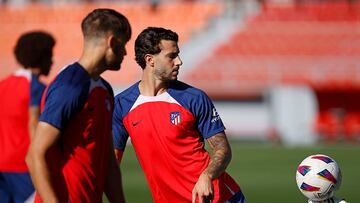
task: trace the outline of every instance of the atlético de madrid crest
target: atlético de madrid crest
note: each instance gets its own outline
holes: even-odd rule
[[[171,112],[170,115],[170,122],[175,125],[179,125],[181,121],[181,116],[180,112]]]

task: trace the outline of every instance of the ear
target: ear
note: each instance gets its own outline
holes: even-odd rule
[[[154,67],[154,55],[150,54],[147,54],[144,56],[145,60],[146,63],[148,67],[149,64],[149,66]]]
[[[115,41],[114,34],[113,36],[112,34],[108,36],[107,39],[107,46],[110,47],[114,47],[115,43]]]

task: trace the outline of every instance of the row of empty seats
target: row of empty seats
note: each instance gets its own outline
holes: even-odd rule
[[[211,3],[192,1],[185,1],[163,2],[156,10],[152,10],[148,3],[139,1],[141,2],[132,2],[92,4],[56,4],[52,5],[34,4],[13,7],[7,6],[0,6],[0,21],[1,25],[0,34],[0,79],[14,70],[17,66],[13,54],[13,48],[18,37],[24,32],[32,30],[44,30],[50,32],[56,38],[57,42],[54,52],[54,68],[49,78],[52,78],[61,67],[78,59],[81,53],[82,45],[82,37],[80,25],[82,20],[88,12],[96,8],[105,7],[112,8],[121,12],[128,17],[133,29],[133,34],[131,39],[127,46],[127,56],[125,57],[121,71],[105,73],[104,77],[109,80],[112,85],[125,87],[138,80],[141,72],[134,59],[134,42],[137,35],[145,28],[149,26],[162,26],[176,31],[179,35],[181,44],[189,40],[192,34],[204,28],[211,17],[219,15],[223,12],[223,7],[221,3]]]
[[[243,97],[254,89],[259,90],[253,94],[260,94],[271,85],[288,84],[298,84],[309,85],[317,89],[360,89],[360,67],[358,62],[360,58],[360,4],[354,4],[350,11],[349,5],[339,1],[341,3],[330,3],[306,4],[299,8],[293,5],[286,5],[269,7],[258,15],[248,19],[244,27],[239,27],[238,31],[225,43],[220,46],[187,75],[187,80],[191,80],[202,88],[218,97]],[[217,91],[227,88],[230,84],[239,91]],[[215,83],[210,82],[215,77],[219,80]],[[246,91],[247,87],[252,90]]]
[[[315,124],[315,130],[319,136],[319,138],[328,143],[335,143],[340,140],[352,143],[360,140],[360,112],[350,112],[343,115],[339,115],[331,111],[321,111],[317,116]]]

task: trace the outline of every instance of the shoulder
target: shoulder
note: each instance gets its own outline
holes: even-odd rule
[[[119,110],[123,112],[128,112],[136,101],[140,94],[138,87],[139,82],[137,82],[131,86],[118,94],[115,97],[115,111],[119,111]]]
[[[87,73],[77,62],[73,64],[68,66],[63,69],[50,84],[46,92],[45,100],[47,103],[50,99],[52,101],[59,100],[63,102],[67,101],[85,101],[89,93],[90,86],[91,82],[91,78]]]
[[[3,87],[8,88],[9,84],[11,86],[20,86],[29,85],[31,80],[31,73],[29,70],[23,69],[22,68],[17,70],[13,73],[0,80],[0,87]]]
[[[140,94],[138,87],[139,83],[140,82],[137,82],[131,86],[118,94],[115,96],[115,100],[121,101],[122,100],[136,100],[136,99]]]
[[[182,106],[187,109],[195,115],[199,115],[205,109],[214,107],[211,100],[204,91],[201,90],[185,83],[180,81],[175,81],[173,82],[172,82],[169,88],[168,92],[170,95],[172,97]]]
[[[114,93],[112,87],[109,82],[108,83],[105,79],[101,78],[101,80],[106,89],[110,92],[113,97]]]
[[[87,82],[90,82],[90,78],[86,71],[78,63],[74,63],[65,67],[57,76],[54,82],[55,83],[60,83],[66,85],[70,85],[75,86],[80,85]]]
[[[75,63],[65,67],[56,77],[52,83],[50,84],[48,92],[54,91],[55,89],[57,90],[66,91],[65,93],[69,93],[67,91],[72,92],[80,92],[84,91],[89,88],[90,82],[91,81],[89,76],[85,70],[77,63]]]
[[[206,93],[202,90],[185,83],[180,81],[173,81],[170,85],[169,90],[170,94],[178,96],[186,97],[190,99],[190,98],[194,98],[196,99],[200,97],[207,97]]]

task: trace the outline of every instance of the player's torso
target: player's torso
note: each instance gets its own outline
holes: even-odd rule
[[[104,185],[104,179],[106,174],[109,149],[109,144],[111,133],[111,128],[113,104],[113,96],[109,89],[101,79],[95,81],[85,76],[84,80],[76,83],[73,87],[80,90],[79,101],[74,102],[77,107],[72,110],[70,119],[65,122],[57,148],[54,153],[61,161],[60,167],[62,168],[63,177],[65,178],[67,187],[71,202],[100,202],[102,198],[102,194]],[[55,167],[59,167],[59,164],[53,162]],[[55,80],[53,83],[56,85],[59,81]],[[66,97],[66,88],[65,90],[63,97]],[[78,73],[72,73],[71,75],[75,75]],[[66,72],[61,74],[67,74]]]
[[[204,144],[196,125],[196,119],[193,114],[174,99],[170,94],[166,92],[156,97],[148,97],[140,95],[129,112],[125,117],[123,122],[130,136],[140,162],[147,178],[156,202],[165,202],[172,201],[181,202],[188,201],[188,197],[191,196],[191,191],[199,175],[206,167],[210,158],[208,154],[204,149]]]
[[[29,127],[29,111],[31,95],[32,83],[32,76],[31,72],[23,69],[20,69],[11,76],[0,82],[0,90],[1,94],[0,105],[0,110],[1,114],[0,121],[0,151],[1,155],[0,164],[0,171],[17,172],[24,172],[28,170],[24,160],[30,142]]]
[[[67,180],[69,192],[71,197],[79,198],[79,200],[89,202],[96,202],[102,198],[100,195],[102,194],[104,181],[109,149],[109,140],[111,133],[111,121],[113,105],[112,98],[107,91],[99,87],[90,92],[89,97],[82,110],[76,114],[66,129],[63,134],[64,145],[63,146],[65,158],[68,160],[64,168],[65,177]],[[82,187],[92,187],[91,191],[95,191],[96,197],[97,200],[91,199],[95,196],[79,194],[79,184]],[[80,179],[81,183],[76,182],[75,179]],[[82,198],[89,198],[87,199],[80,199]],[[76,202],[74,199],[72,202]]]
[[[101,87],[96,87],[90,90],[86,101],[81,109],[77,112],[74,115],[71,119],[67,124],[62,136],[64,143],[64,153],[67,155],[77,155],[77,149],[83,150],[89,153],[90,158],[95,159],[100,156],[101,150],[107,146],[109,138],[111,131],[111,121],[113,105],[113,98],[107,90],[100,86]]]

